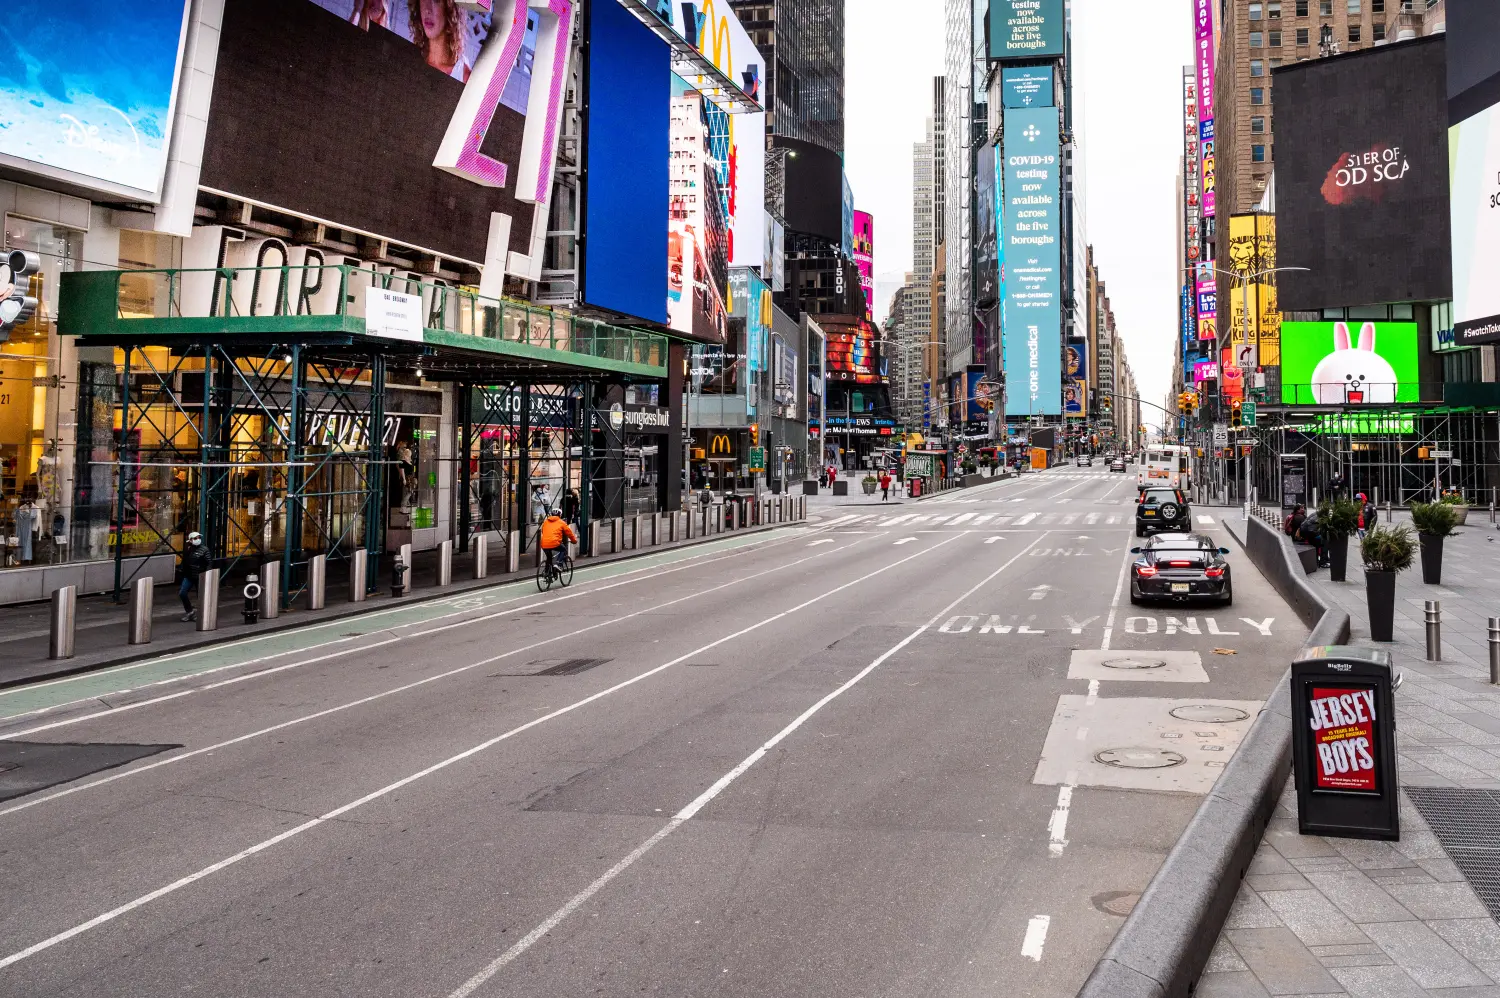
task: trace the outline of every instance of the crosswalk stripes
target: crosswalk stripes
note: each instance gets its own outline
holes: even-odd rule
[[[969,512],[965,513],[902,514],[891,516],[884,514],[847,514],[819,525],[825,527],[870,527],[917,526],[980,527],[1031,526],[1040,527],[1051,526],[1120,525],[1124,518],[1121,514],[1027,513],[1023,515]]]

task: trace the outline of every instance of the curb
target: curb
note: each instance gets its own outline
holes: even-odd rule
[[[1185,998],[1194,990],[1226,921],[1240,883],[1252,861],[1291,768],[1290,669],[1277,684],[1245,738],[1084,985],[1077,998]],[[1311,630],[1308,645],[1341,643],[1348,640],[1350,616],[1328,605],[1307,581],[1291,542],[1259,520],[1241,521],[1231,515],[1221,521],[1265,577]]]
[[[60,668],[0,682],[0,690],[8,690],[75,676],[166,655],[190,652],[251,637],[257,637],[437,600],[523,582],[534,577],[535,569],[510,574],[493,575],[483,580],[462,580],[445,587],[426,587],[397,599],[368,600],[360,603],[349,602],[335,609],[316,611],[315,617],[304,611],[294,614],[284,612],[274,621],[260,621],[253,630],[223,628],[210,632],[194,632],[212,635],[172,645],[128,645],[118,654],[82,662],[77,659],[59,661]],[[748,536],[791,527],[816,525],[806,520],[791,520],[784,523],[764,524],[692,539],[665,543],[645,548],[604,555],[578,563],[578,569],[590,568],[738,537]]]

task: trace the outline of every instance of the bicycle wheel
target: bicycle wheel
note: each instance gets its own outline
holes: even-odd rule
[[[540,592],[545,592],[550,589],[552,582],[552,575],[548,558],[547,558],[544,552],[536,569],[536,583],[537,587]]]
[[[558,577],[561,587],[565,588],[571,585],[574,568],[574,564],[573,560],[570,556],[565,558],[562,564],[558,570]]]

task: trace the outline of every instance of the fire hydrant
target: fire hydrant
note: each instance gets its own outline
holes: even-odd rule
[[[406,577],[407,567],[399,554],[395,558],[393,564],[391,586],[391,593],[394,598],[404,596],[406,589]]]
[[[260,598],[262,594],[262,589],[256,574],[247,574],[243,592],[244,602],[243,611],[244,623],[249,624],[256,624],[260,615]]]

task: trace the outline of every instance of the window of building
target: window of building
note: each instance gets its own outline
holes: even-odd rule
[[[1268,19],[1281,19],[1281,5],[1280,0],[1271,0],[1267,5],[1267,15]]]
[[[1257,3],[1250,3],[1248,7],[1248,19],[1251,21],[1260,21],[1263,16],[1263,3],[1255,2]]]
[[[1250,75],[1253,77],[1263,77],[1265,74],[1263,61],[1259,60],[1251,60],[1250,65]]]
[[[1307,17],[1309,14],[1309,0],[1296,0],[1295,12],[1297,17]]]
[[[1265,124],[1266,120],[1264,116],[1252,116],[1250,120],[1252,134],[1264,134],[1265,130]]]
[[[1348,27],[1348,41],[1355,44],[1361,40],[1361,25],[1352,23]]]
[[[1361,12],[1361,0],[1347,0],[1347,11],[1350,16],[1358,16]]]
[[[1282,44],[1282,32],[1278,30],[1273,30],[1268,33],[1268,46],[1274,48],[1279,48]]]
[[[1309,44],[1309,29],[1305,28],[1298,28],[1296,31],[1296,44],[1300,46],[1305,46]]]
[[[1372,36],[1374,41],[1383,41],[1386,37],[1386,25],[1382,22],[1376,22],[1373,27],[1373,32]]]
[[[1371,9],[1373,13],[1379,14],[1385,12],[1385,0],[1371,0]]]
[[[1277,58],[1270,60],[1270,65],[1273,69],[1280,66],[1282,63],[1282,59]]]
[[[1333,0],[1319,0],[1319,8],[1320,16],[1331,17],[1333,12]]]
[[[1266,147],[1262,144],[1254,144],[1252,147],[1252,162],[1259,163],[1264,163],[1266,160]]]
[[[1265,92],[1264,88],[1257,87],[1250,90],[1250,101],[1252,105],[1264,105],[1265,101]]]
[[[1252,48],[1262,48],[1264,40],[1263,32],[1257,31],[1251,31],[1249,34],[1249,46]]]

